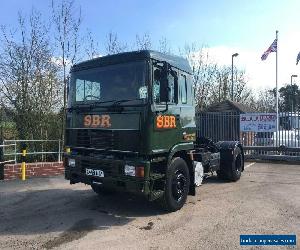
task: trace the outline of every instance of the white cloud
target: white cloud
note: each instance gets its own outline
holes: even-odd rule
[[[267,41],[261,41],[261,47],[256,50],[251,50],[239,47],[232,47],[221,46],[208,48],[209,55],[212,57],[214,61],[221,65],[231,65],[231,55],[236,52],[240,55],[234,58],[234,65],[241,69],[245,69],[246,73],[249,78],[249,82],[248,86],[257,91],[266,88],[272,88],[276,86],[275,74],[276,64],[276,54],[272,52],[264,62],[260,58],[263,53],[271,44],[275,38],[275,33],[273,39],[272,37]],[[300,50],[300,32],[292,32],[279,34],[278,45],[278,86],[280,87],[290,82],[290,76],[293,74],[297,74],[299,78],[294,78],[294,83],[300,83],[300,64],[296,65],[296,59],[297,55]]]

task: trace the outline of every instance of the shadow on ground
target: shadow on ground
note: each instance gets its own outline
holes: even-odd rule
[[[226,184],[231,183],[231,181],[225,180],[223,180],[219,178],[215,175],[212,175],[207,177],[203,180],[203,184],[205,185],[210,184],[224,184],[222,185]]]
[[[63,232],[57,241],[49,243],[51,245],[45,247],[50,248],[57,245],[85,236],[88,232],[95,230],[104,230],[113,226],[121,226],[126,224],[138,217],[144,217],[156,215],[164,213],[157,203],[151,203],[141,197],[137,197],[127,194],[115,194],[111,196],[99,196],[89,189],[82,190],[62,189],[50,189],[48,190],[37,190],[17,192],[0,192],[0,235],[22,235],[41,234],[55,232]]]

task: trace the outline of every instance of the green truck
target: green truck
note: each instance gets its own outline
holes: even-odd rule
[[[106,56],[79,63],[72,67],[68,93],[68,105],[66,117],[65,143],[67,151],[64,155],[65,177],[72,184],[81,182],[90,185],[96,193],[101,194],[116,192],[128,192],[144,196],[150,201],[159,200],[164,208],[168,211],[175,211],[181,208],[186,201],[188,195],[195,195],[197,186],[201,185],[203,178],[209,173],[216,171],[220,178],[235,181],[239,179],[244,168],[244,156],[243,149],[240,143],[235,141],[224,141],[215,143],[197,134],[195,118],[195,107],[192,71],[187,60],[183,58],[154,51],[144,50]]]

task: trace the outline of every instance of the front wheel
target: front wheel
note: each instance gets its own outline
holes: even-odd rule
[[[165,189],[164,194],[162,198],[162,204],[165,209],[170,212],[176,211],[182,208],[182,207],[186,201],[189,191],[190,181],[189,170],[187,165],[185,161],[179,157],[175,157],[177,158],[172,159],[171,163],[167,171],[165,185]]]

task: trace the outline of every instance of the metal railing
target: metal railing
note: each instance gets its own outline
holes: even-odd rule
[[[39,158],[34,156],[40,156],[41,161],[44,161],[46,156],[52,155],[58,155],[54,157],[51,158],[56,159],[57,159],[58,162],[62,161],[62,141],[60,140],[4,140],[2,145],[1,145],[3,149],[3,154],[4,160],[5,158],[7,162],[13,162],[17,163],[18,161],[18,157],[22,155],[21,150],[21,144],[26,144],[27,146],[27,153],[28,157],[33,156],[32,159],[34,160],[34,158]],[[51,144],[53,145],[49,145],[49,143]]]
[[[0,145],[0,165],[3,164],[14,162],[16,162],[16,159],[12,160],[4,160],[4,156],[3,153],[5,149],[5,147],[16,146],[15,144],[9,144],[7,145]]]
[[[274,159],[280,158],[285,159],[293,159],[300,160],[300,112],[281,112],[279,115],[279,130],[276,132],[244,132],[240,131],[240,114],[237,112],[201,112],[196,115],[197,131],[197,136],[202,136],[210,138],[214,141],[218,141],[231,140],[240,141],[244,147],[245,155],[249,158]]]

